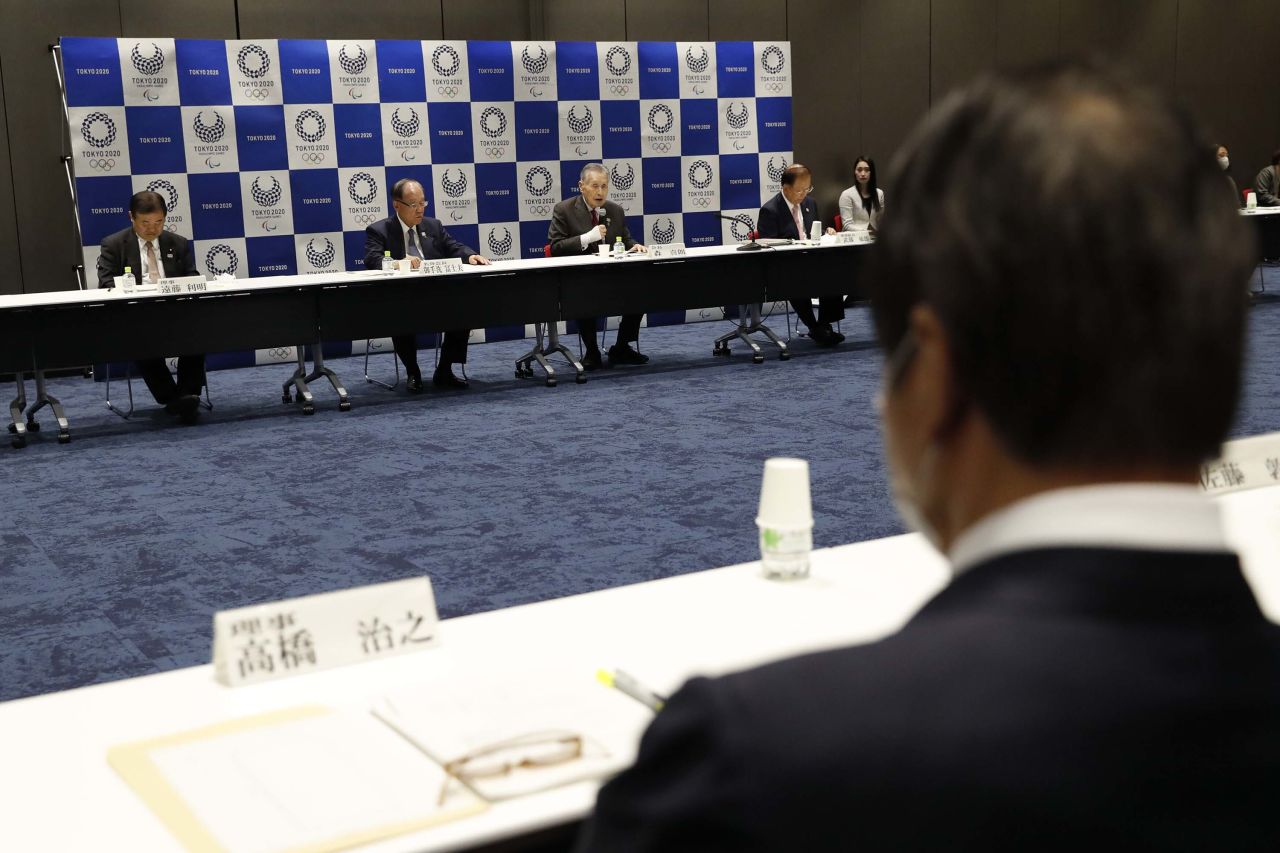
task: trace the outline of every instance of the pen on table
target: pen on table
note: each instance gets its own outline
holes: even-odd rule
[[[620,670],[609,671],[600,668],[597,672],[597,679],[606,686],[615,688],[648,707],[655,712],[662,710],[666,703],[667,699],[644,685],[635,678]]]

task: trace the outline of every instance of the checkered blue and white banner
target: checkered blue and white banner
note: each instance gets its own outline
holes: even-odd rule
[[[101,238],[127,225],[127,200],[138,189],[155,189],[169,200],[168,228],[194,240],[199,269],[243,277],[363,269],[364,227],[391,213],[388,187],[400,178],[413,177],[425,187],[429,214],[441,219],[455,237],[493,258],[541,257],[553,204],[576,193],[579,170],[588,161],[602,161],[610,173],[611,197],[626,210],[633,235],[645,243],[681,241],[693,247],[745,240],[762,202],[777,192],[781,172],[792,160],[790,47],[788,42],[553,42],[314,40],[222,40],[63,38],[61,47],[84,258],[91,285]],[[743,216],[740,224],[720,220],[718,211]]]

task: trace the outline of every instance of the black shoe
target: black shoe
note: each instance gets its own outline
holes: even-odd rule
[[[423,381],[420,375],[409,375],[407,378],[407,389],[409,393],[414,394],[421,393],[424,389]]]
[[[456,376],[452,371],[450,365],[443,365],[436,370],[433,376],[433,383],[436,387],[452,389],[465,389],[469,387],[469,382]]]
[[[831,347],[836,345],[833,334],[824,326],[820,324],[808,330],[809,337],[814,341],[815,345],[822,347]]]
[[[609,358],[611,363],[616,364],[638,365],[647,364],[649,360],[648,356],[633,350],[628,344],[618,344],[609,348]]]
[[[845,336],[839,332],[834,330],[831,324],[825,324],[825,328],[827,333],[833,340],[832,346],[837,345],[845,340]]]
[[[198,421],[200,400],[198,396],[191,394],[181,394],[171,403],[175,408],[180,421],[185,424],[194,424]]]
[[[584,356],[581,361],[584,369],[589,372],[595,371],[603,368],[603,363],[599,349],[593,349]]]

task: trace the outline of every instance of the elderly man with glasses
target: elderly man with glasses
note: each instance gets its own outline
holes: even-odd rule
[[[817,205],[810,196],[814,189],[810,170],[802,164],[796,163],[788,167],[782,174],[780,192],[762,206],[758,216],[757,230],[760,238],[807,240],[812,224],[817,218]],[[834,330],[832,324],[844,318],[843,296],[838,294],[820,296],[820,315],[815,318],[810,298],[792,299],[791,304],[800,320],[805,324],[813,341],[819,346],[834,347],[844,340],[844,336]]]
[[[451,236],[438,219],[425,216],[425,193],[420,183],[411,179],[401,179],[392,186],[392,197],[395,213],[386,219],[370,224],[365,230],[365,264],[368,269],[379,269],[387,250],[395,260],[410,258],[413,269],[418,269],[424,259],[460,258],[472,265],[489,264],[487,259]],[[464,389],[469,386],[467,380],[457,377],[452,370],[453,363],[466,364],[469,329],[446,331],[440,350],[439,364],[433,376],[433,384],[438,387]],[[415,335],[392,336],[394,350],[406,367],[408,391],[419,394],[424,388],[418,363]]]

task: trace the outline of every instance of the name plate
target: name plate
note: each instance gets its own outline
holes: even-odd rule
[[[201,274],[189,276],[160,279],[158,283],[158,292],[166,295],[179,294],[202,293],[208,292],[208,285],[206,280]]]
[[[228,686],[251,684],[396,655],[431,647],[438,631],[438,617],[429,578],[420,577],[222,611],[214,614],[214,664],[217,681]]]
[[[1204,491],[1213,495],[1245,490],[1258,487],[1280,485],[1280,434],[1270,434],[1231,441],[1225,444],[1220,458],[1201,467],[1200,483]]]
[[[421,273],[430,276],[455,274],[461,271],[463,263],[462,259],[458,258],[453,258],[449,259],[443,259],[427,260],[423,261],[421,268]]]
[[[685,257],[687,254],[685,243],[680,242],[665,244],[656,244],[648,247],[648,253],[651,257],[656,259],[680,257]]]

